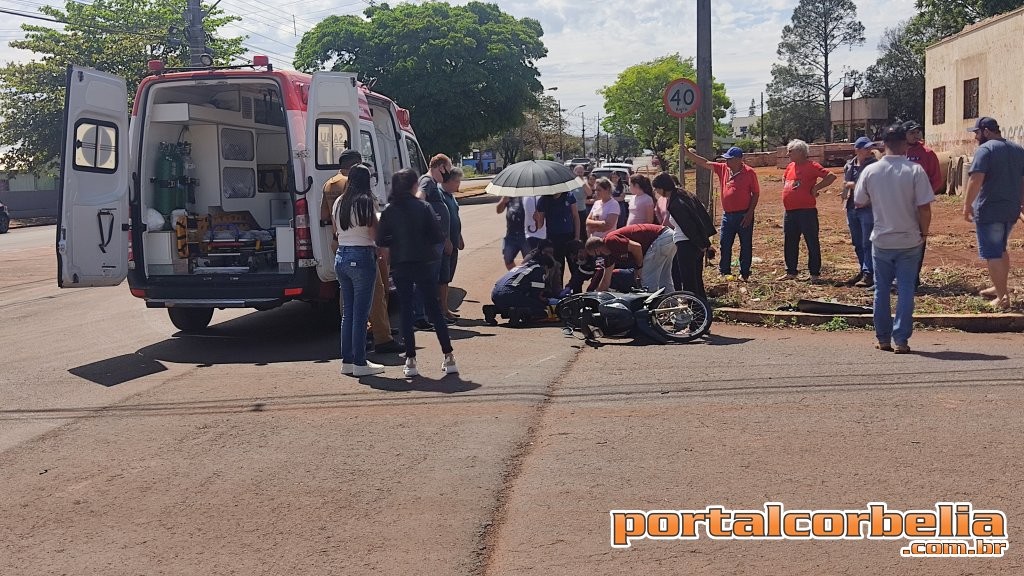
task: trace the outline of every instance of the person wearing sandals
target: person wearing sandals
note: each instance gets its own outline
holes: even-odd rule
[[[1018,145],[1004,139],[997,121],[993,118],[983,117],[978,120],[972,130],[979,145],[969,171],[969,180],[963,210],[964,219],[975,224],[977,234],[980,257],[986,261],[993,286],[982,291],[980,295],[992,299],[989,305],[998,310],[1007,310],[1010,306],[1008,279],[1010,264],[1009,255],[1006,249],[1009,236],[1022,211],[1022,189],[1024,185],[1024,150]]]
[[[910,353],[909,342],[913,329],[914,294],[918,265],[923,253],[923,246],[931,225],[931,205],[935,197],[927,175],[921,166],[906,158],[907,142],[905,130],[901,124],[894,124],[885,130],[883,138],[886,153],[881,160],[863,168],[854,190],[854,203],[856,207],[871,206],[874,223],[871,239],[875,286],[873,318],[877,340],[875,347],[880,350]],[[890,290],[894,277],[897,285],[897,302],[894,321],[891,315]]]
[[[414,323],[415,292],[422,291],[423,304],[444,355],[441,367],[442,374],[458,374],[447,324],[444,320],[438,297],[437,274],[440,256],[436,246],[445,239],[436,215],[428,203],[416,197],[418,176],[413,169],[403,169],[393,175],[389,203],[381,215],[377,231],[377,246],[388,250],[392,276],[396,286],[401,310],[401,329],[405,346],[406,362],[403,371],[406,377],[418,376]]]

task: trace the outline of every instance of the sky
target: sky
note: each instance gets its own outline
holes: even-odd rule
[[[619,73],[629,66],[677,52],[685,57],[696,56],[696,2],[655,0],[494,0],[502,10],[516,17],[532,17],[542,23],[548,56],[536,62],[545,88],[558,87],[549,94],[558,98],[566,112],[575,109],[567,127],[572,132],[580,132],[580,112],[584,115],[588,133],[594,133],[598,114],[604,115],[603,100],[596,91],[615,82]],[[789,23],[798,0],[716,0],[712,1],[713,73],[717,81],[723,82],[741,117],[746,115],[752,98],[757,99],[769,80],[783,26]],[[252,54],[267,54],[276,66],[289,67],[300,35],[331,14],[360,14],[367,5],[366,0],[222,0],[218,7],[243,18],[237,25],[223,28],[225,35],[248,35],[245,44]],[[842,48],[834,54],[834,68],[841,77],[844,65],[862,71],[878,58],[877,46],[883,31],[914,15],[914,0],[855,0],[866,37],[864,46],[852,49]],[[5,23],[0,26],[0,61],[23,61],[33,58],[31,53],[11,49],[6,43],[21,36],[18,25],[29,20],[4,14]],[[34,13],[46,0],[0,0],[0,8]],[[466,4],[463,0],[450,1],[454,4]],[[401,104],[401,95],[391,95]]]

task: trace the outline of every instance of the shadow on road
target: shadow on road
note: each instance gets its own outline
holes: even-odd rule
[[[1009,360],[1009,357],[1002,355],[992,355],[980,353],[952,351],[929,352],[917,351],[913,351],[912,354],[932,359],[950,361],[992,361]]]
[[[421,376],[411,379],[398,379],[373,376],[361,378],[359,382],[376,390],[392,392],[430,392],[448,394],[465,393],[480,388],[480,384],[474,382],[463,380],[457,375],[436,380],[425,378]],[[425,365],[420,367],[426,369]]]
[[[327,363],[340,360],[340,339],[336,316],[331,319],[307,304],[295,302],[270,311],[252,313],[238,318],[215,324],[201,334],[178,333],[166,340],[141,348],[134,353],[106,359],[69,369],[69,373],[106,387],[115,386],[167,370],[162,361],[206,367],[218,365],[247,364],[260,366],[280,363],[307,362]],[[456,326],[449,329],[452,340],[463,340],[480,336],[494,336]],[[369,353],[370,358],[388,365],[400,365],[403,361],[396,355],[376,355]],[[416,338],[434,338],[434,334],[420,332]]]

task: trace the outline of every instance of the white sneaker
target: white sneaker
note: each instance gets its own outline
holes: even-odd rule
[[[419,374],[415,357],[411,358],[407,358],[404,366],[403,371],[405,377],[410,378],[418,376]]]
[[[348,363],[342,363],[341,368],[341,375],[353,375],[354,364]]]
[[[368,376],[383,373],[386,368],[382,365],[367,361],[366,366],[354,365],[352,375],[358,377]]]
[[[457,366],[453,353],[445,354],[444,359],[442,363],[441,369],[444,374],[456,374],[459,372]]]

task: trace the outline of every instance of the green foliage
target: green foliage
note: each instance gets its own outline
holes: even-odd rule
[[[815,329],[829,332],[844,331],[851,329],[851,327],[845,317],[835,316],[826,323],[818,326]]]
[[[548,54],[541,40],[543,31],[539,22],[529,18],[517,19],[503,12],[494,4],[471,2],[464,6],[452,6],[444,2],[426,2],[422,4],[372,5],[364,12],[366,19],[351,15],[328,17],[303,36],[297,47],[295,65],[299,70],[312,71],[325,68],[358,72],[363,80],[376,79],[375,90],[394,97],[409,110],[424,148],[432,152],[458,153],[474,142],[522,125],[524,112],[537,106],[537,95],[542,89],[534,62]]]
[[[185,66],[189,60],[187,43],[176,47],[168,45],[167,28],[172,25],[183,28],[182,16],[186,0],[96,0],[90,4],[68,0],[64,10],[44,5],[39,10],[42,14],[66,23],[62,30],[35,24],[21,24],[26,37],[9,43],[13,47],[36,52],[38,59],[23,63],[9,63],[0,69],[0,107],[4,112],[0,122],[0,147],[9,147],[0,158],[8,170],[22,170],[38,173],[59,157],[60,149],[67,65],[87,66],[124,77],[128,83],[128,100],[132,102],[137,85],[147,73],[147,61],[159,56],[170,66]],[[241,38],[215,39],[207,44],[216,54],[216,64],[225,64],[244,52]],[[221,26],[238,19],[215,9],[204,22],[205,31],[213,35]]]
[[[861,46],[865,41],[863,24],[856,19],[857,10],[853,0],[800,0],[792,15],[792,23],[784,27],[777,53],[783,63],[772,67],[772,82],[768,86],[769,106],[776,114],[777,125],[787,131],[793,130],[805,134],[812,133],[805,120],[799,127],[790,127],[789,121],[799,121],[804,114],[815,113],[806,121],[817,121],[819,128],[814,132],[815,136],[828,138],[831,131],[831,120],[829,110],[832,92],[840,83],[832,83],[833,64],[831,55],[842,46]],[[776,141],[782,139],[782,133],[769,132]],[[792,106],[795,110],[785,110]]]
[[[737,141],[734,145],[740,148],[745,152],[755,152],[759,150],[760,142],[749,138],[745,138]]]
[[[605,99],[604,107],[609,116],[602,121],[603,128],[609,133],[625,135],[637,141],[639,145],[657,152],[664,151],[678,140],[678,120],[665,112],[663,102],[663,90],[672,80],[682,77],[696,79],[696,72],[692,58],[682,59],[678,53],[632,66],[620,73],[615,83],[598,91]],[[724,118],[731,105],[724,84],[713,82],[713,114],[716,122]],[[692,132],[694,120],[690,118],[686,121],[688,133]]]
[[[1024,5],[1024,0],[916,0],[918,15],[913,18],[915,33],[922,34],[929,41],[940,39],[958,33],[966,26],[986,18],[1013,10]]]
[[[879,45],[881,54],[876,63],[868,68],[865,75],[866,85],[862,93],[868,97],[884,97],[888,99],[890,119],[924,121],[925,97],[925,65],[923,53],[919,48],[924,45],[923,38],[907,21],[897,27],[886,30]]]

